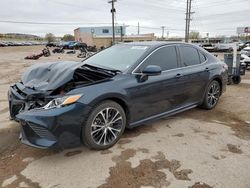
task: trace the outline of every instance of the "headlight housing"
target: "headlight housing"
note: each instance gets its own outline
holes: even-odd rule
[[[80,99],[82,95],[73,95],[69,96],[66,96],[59,98],[54,99],[50,101],[50,102],[43,107],[43,109],[59,108],[65,106],[75,103],[78,99]]]

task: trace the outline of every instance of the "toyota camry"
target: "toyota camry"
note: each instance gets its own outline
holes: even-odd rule
[[[101,150],[113,146],[121,137],[126,128],[132,128],[150,121],[169,116],[198,106],[210,110],[216,106],[221,95],[225,91],[227,80],[227,66],[211,54],[199,47],[194,45],[183,43],[151,42],[139,42],[115,45],[92,56],[82,62],[53,62],[36,64],[27,69],[20,81],[10,87],[8,94],[10,114],[11,118],[19,122],[21,126],[20,138],[23,143],[40,148],[64,148],[76,146],[82,143],[92,149]]]

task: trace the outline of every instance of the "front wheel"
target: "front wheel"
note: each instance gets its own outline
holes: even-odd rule
[[[101,150],[106,149],[111,147],[119,140],[123,133],[125,128],[126,122],[126,116],[124,111],[122,107],[117,103],[113,101],[104,101],[94,108],[90,114],[85,124],[82,129],[82,139],[86,146],[92,149]]]
[[[220,96],[221,91],[221,87],[218,81],[214,80],[209,84],[209,85],[206,91],[205,97],[203,101],[202,107],[209,110],[214,108],[217,104]]]

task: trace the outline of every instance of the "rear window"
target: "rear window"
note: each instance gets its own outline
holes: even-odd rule
[[[201,61],[200,56],[197,49],[193,48],[194,47],[185,46],[181,46],[180,48],[182,61],[184,65],[185,66],[189,66],[196,65],[200,64]]]

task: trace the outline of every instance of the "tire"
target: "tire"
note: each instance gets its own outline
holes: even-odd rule
[[[82,129],[82,140],[83,142],[88,148],[96,150],[102,150],[107,149],[111,147],[119,140],[123,133],[126,125],[126,115],[122,107],[117,103],[113,101],[107,100],[94,107],[92,111],[90,113]],[[111,123],[112,120],[115,123]],[[107,111],[108,113],[108,119],[107,116]]]
[[[232,76],[228,76],[228,81],[227,85],[232,85],[233,83],[233,81]]]
[[[232,79],[233,83],[235,84],[239,84],[241,81],[241,77],[239,76],[234,76]]]
[[[205,95],[202,106],[201,107],[205,109],[210,110],[214,108],[217,104],[218,103],[221,92],[221,87],[218,81],[214,80],[208,85]]]

